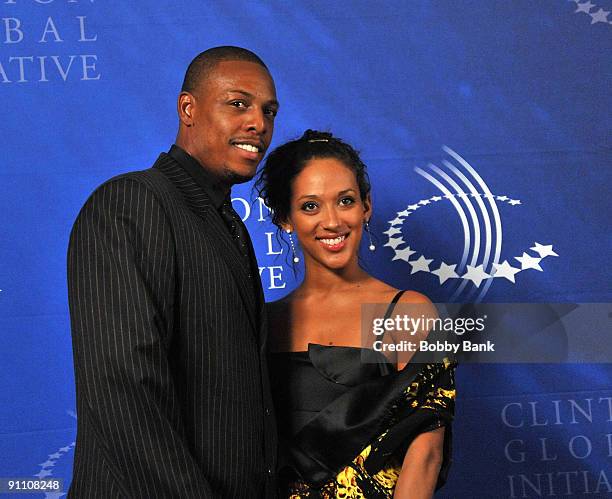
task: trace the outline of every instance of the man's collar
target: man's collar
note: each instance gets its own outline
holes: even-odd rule
[[[213,175],[209,172],[194,158],[179,146],[173,144],[168,153],[194,180],[206,193],[210,198],[216,209],[219,210],[224,201],[229,195],[227,191]]]

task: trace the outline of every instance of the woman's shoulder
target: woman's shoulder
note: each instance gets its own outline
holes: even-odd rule
[[[392,286],[379,279],[372,277],[371,283],[369,287],[379,303],[388,303],[392,301],[397,301],[397,303],[431,304],[431,300],[425,295],[417,291],[406,289],[399,289]]]

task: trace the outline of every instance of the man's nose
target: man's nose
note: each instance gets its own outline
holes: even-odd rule
[[[255,131],[261,134],[265,133],[267,130],[267,124],[265,115],[263,109],[256,106],[253,106],[248,115],[247,128],[250,131]]]

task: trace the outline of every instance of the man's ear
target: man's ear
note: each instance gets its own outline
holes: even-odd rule
[[[179,95],[177,103],[177,110],[179,118],[182,124],[188,127],[193,126],[195,98],[191,93],[183,91]]]
[[[369,193],[363,203],[364,209],[364,221],[368,223],[372,215],[372,205],[371,196]]]

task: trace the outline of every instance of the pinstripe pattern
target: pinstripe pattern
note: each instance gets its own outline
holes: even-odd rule
[[[265,360],[265,327],[261,324],[263,300],[261,289],[254,291],[239,253],[221,218],[202,189],[173,159],[163,153],[152,169],[115,177],[97,189],[82,208],[72,231],[68,255],[68,274],[77,397],[78,426],[73,479],[69,497],[243,497],[272,496],[270,470],[275,468],[276,437]]]

